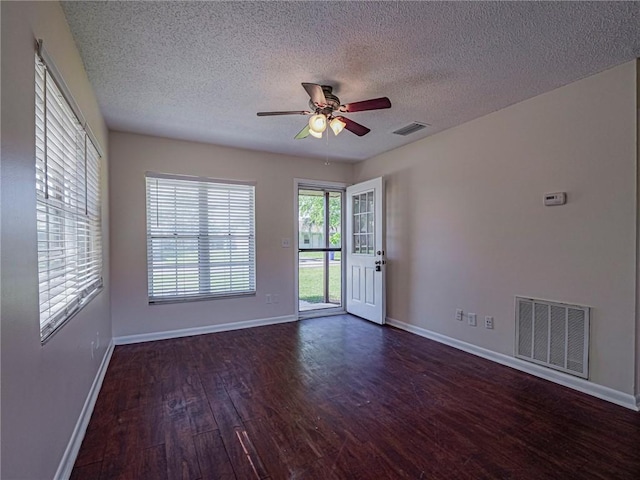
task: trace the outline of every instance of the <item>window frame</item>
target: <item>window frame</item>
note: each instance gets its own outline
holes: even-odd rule
[[[220,179],[206,177],[145,172],[145,199],[147,262],[147,300],[150,305],[156,305],[249,296],[255,296],[257,291],[256,258],[256,229],[255,212],[256,182]],[[233,249],[224,249],[216,250],[212,245],[213,239],[221,235],[211,235],[209,228],[216,218],[215,209],[226,209],[231,213],[233,201],[211,204],[208,198],[209,193],[219,193],[227,190],[245,193],[247,209],[240,212],[248,222],[241,227],[249,233],[243,234],[231,234],[231,220],[227,226],[229,239],[246,241],[247,259],[227,262],[229,269],[247,268],[247,288],[232,288],[216,291],[211,285],[211,270],[221,266],[210,259],[213,252],[229,252]],[[177,202],[172,204],[164,200],[164,228],[159,226],[158,216],[160,197],[178,186],[185,194],[190,194],[194,203],[185,205],[184,197],[181,206],[185,212],[177,212]],[[175,276],[167,279],[175,283],[175,288],[172,292],[167,288],[155,288],[154,275],[170,265],[175,266]],[[158,255],[154,253],[163,247],[167,248],[171,242],[161,243],[169,237],[175,239],[175,261],[162,266],[157,259]],[[187,254],[197,257],[196,267],[198,273],[185,273],[187,269],[177,258],[179,249],[188,248]],[[193,281],[197,276],[197,291],[183,292],[178,284],[186,279]],[[197,209],[197,218],[191,224],[185,221],[186,208],[197,208],[191,212],[193,216]],[[173,218],[166,210],[168,206],[173,206],[174,212]],[[230,271],[228,280],[223,278],[223,282],[232,280],[234,274]],[[178,232],[178,225],[181,221],[183,230]],[[154,187],[162,192],[151,192]],[[185,242],[191,240],[190,248]]]
[[[102,152],[53,62],[43,48],[41,39],[37,44],[34,67],[35,115],[35,135],[34,142],[37,250],[38,260],[38,295],[40,340],[43,345],[103,290],[102,200],[101,183]]]

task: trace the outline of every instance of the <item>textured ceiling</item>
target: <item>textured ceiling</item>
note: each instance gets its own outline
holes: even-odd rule
[[[109,128],[293,155],[297,155],[356,161],[387,151],[640,56],[640,2],[262,2],[62,2],[64,10]],[[393,104],[392,109],[348,114],[350,118],[371,128],[371,133],[361,138],[346,131],[328,139],[292,139],[308,119],[302,116],[256,117],[258,111],[308,109],[308,97],[300,82],[331,84],[343,104],[387,95]],[[431,127],[404,138],[390,133],[412,121],[427,122]]]

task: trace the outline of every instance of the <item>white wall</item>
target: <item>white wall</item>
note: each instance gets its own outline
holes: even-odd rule
[[[293,247],[296,232],[294,221],[294,177],[299,178],[346,182],[351,179],[352,164],[337,163],[325,166],[323,160],[299,158],[128,133],[110,132],[111,235],[112,309],[114,337],[214,325],[246,320],[262,319],[292,315],[295,311],[294,286],[294,271],[297,255],[293,248],[281,248],[281,239],[288,236]],[[256,296],[160,305],[148,305],[147,291],[145,177],[145,171],[202,176],[215,178],[257,181],[256,190],[256,257],[257,291]],[[279,294],[279,303],[266,305],[265,294]]]
[[[635,331],[637,187],[636,124],[636,62],[633,61],[363,162],[355,166],[356,182],[384,174],[387,180],[388,317],[508,355],[514,352],[514,295],[522,295],[592,306],[591,381],[628,394],[634,393]],[[568,191],[568,205],[557,207],[543,207],[542,198],[544,192]],[[475,328],[454,319],[456,307],[478,314],[479,326]],[[485,330],[482,325],[485,314],[495,316],[495,330]]]
[[[107,166],[103,164],[105,205],[103,213],[105,288],[99,295],[43,346],[40,342],[37,273],[35,182],[35,123],[34,46],[35,38],[43,38],[47,49],[54,58],[60,71],[105,151],[107,147],[107,131],[59,3],[1,2],[2,87],[1,188],[2,217],[1,222],[1,373],[2,377],[1,410],[2,435],[1,444],[2,462],[0,477],[8,479],[46,479],[54,476],[111,337],[109,289]],[[98,331],[102,344],[92,360],[90,344]]]

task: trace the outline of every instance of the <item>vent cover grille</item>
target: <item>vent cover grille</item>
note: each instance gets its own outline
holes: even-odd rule
[[[416,132],[425,128],[429,125],[417,122],[412,123],[394,131],[392,133],[397,135],[406,136]]]
[[[564,304],[520,297],[516,297],[516,357],[584,378],[588,378],[588,365],[589,321],[590,311],[588,307]]]

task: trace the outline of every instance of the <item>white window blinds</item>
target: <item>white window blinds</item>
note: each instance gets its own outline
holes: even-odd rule
[[[36,55],[35,69],[36,107],[36,192],[40,320],[41,340],[43,341],[89,301],[102,285],[101,205],[100,196],[100,156],[72,109],[41,59]]]
[[[146,177],[147,221],[148,291],[150,303],[255,293],[255,245],[254,206],[255,186],[251,184],[229,182],[197,177],[181,177],[148,173]]]

